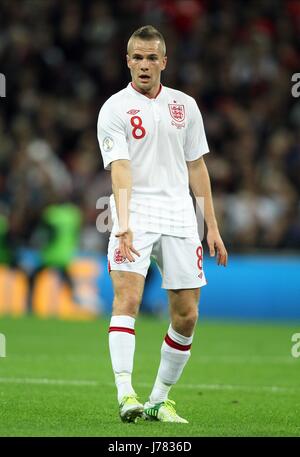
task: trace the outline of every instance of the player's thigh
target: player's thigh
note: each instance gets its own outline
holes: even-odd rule
[[[143,293],[144,288],[145,280],[144,276],[138,273],[123,271],[117,271],[115,270],[110,272],[111,279],[112,279],[114,294],[115,301],[126,303],[134,305],[134,304],[139,305],[141,301]]]
[[[134,254],[135,262],[130,262],[120,255],[119,245],[119,241],[112,233],[109,241],[108,252],[109,269],[113,285],[114,293],[113,314],[128,314],[133,315],[137,314],[142,297],[146,277],[150,263],[150,257],[153,245],[159,235],[141,231],[134,231],[133,245],[140,254],[140,258]]]

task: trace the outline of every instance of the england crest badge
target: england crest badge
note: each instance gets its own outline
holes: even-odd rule
[[[184,105],[176,104],[168,104],[170,113],[171,116],[174,121],[180,123],[184,121],[185,117],[185,110]]]

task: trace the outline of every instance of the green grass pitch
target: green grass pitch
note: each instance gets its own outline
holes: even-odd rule
[[[228,436],[300,436],[300,358],[291,357],[292,334],[300,331],[299,325],[278,325],[234,323],[219,323],[200,320],[195,334],[191,358],[177,386],[172,389],[170,397],[176,401],[178,413],[189,420],[189,424],[166,424],[140,421],[136,424],[122,424],[119,418],[108,348],[108,319],[89,322],[67,322],[26,317],[21,319],[4,318],[0,320],[0,332],[6,336],[6,357],[0,357],[0,436],[95,436],[128,437],[149,436],[153,437]],[[146,401],[156,375],[160,354],[160,347],[168,325],[167,321],[154,318],[139,317],[136,324],[136,351],[133,384],[142,401]]]

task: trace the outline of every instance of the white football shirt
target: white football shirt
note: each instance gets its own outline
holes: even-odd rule
[[[98,139],[105,169],[109,171],[111,162],[121,159],[126,159],[130,161],[132,176],[132,188],[129,225],[133,231],[137,229],[170,235],[184,237],[194,236],[197,231],[197,222],[192,199],[189,190],[188,170],[186,162],[196,160],[209,151],[201,114],[195,100],[183,92],[162,86],[156,98],[150,98],[137,91],[130,82],[127,87],[110,97],[101,108],[98,119]],[[119,230],[113,193],[110,198],[111,213],[114,224],[112,232],[115,233]]]

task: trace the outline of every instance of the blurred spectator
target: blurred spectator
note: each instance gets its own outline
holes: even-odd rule
[[[30,284],[29,299],[28,301],[30,306],[33,288],[36,278],[41,271],[45,269],[55,269],[60,275],[62,280],[66,282],[74,295],[75,289],[69,270],[71,263],[78,251],[79,245],[79,240],[81,224],[81,213],[79,209],[76,205],[68,203],[60,203],[58,204],[52,204],[46,207],[41,213],[39,222],[34,233],[36,241],[36,245],[40,250],[40,261],[34,270],[29,272]]]

